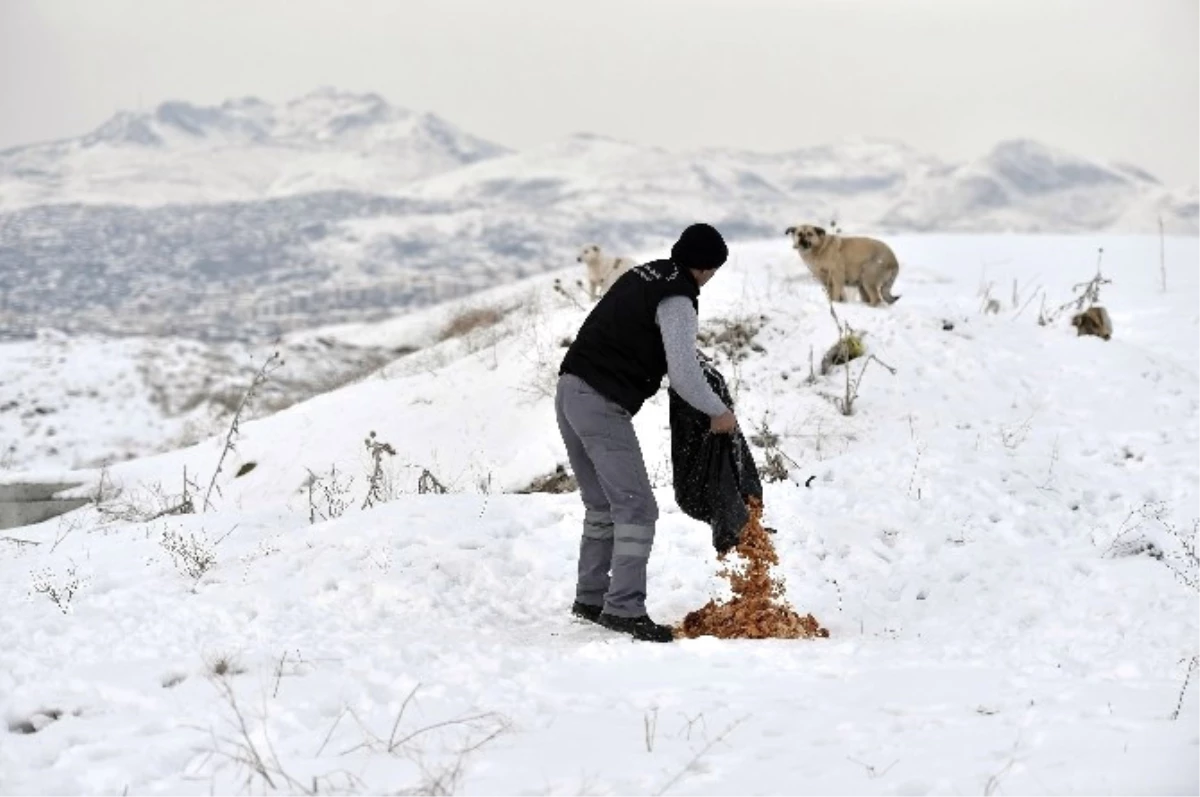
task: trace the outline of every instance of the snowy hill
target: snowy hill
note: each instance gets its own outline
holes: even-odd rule
[[[577,495],[507,495],[564,460],[549,395],[563,344],[586,312],[544,276],[385,325],[349,325],[322,332],[347,341],[389,346],[419,338],[424,347],[374,376],[244,425],[208,512],[127,523],[85,509],[0,540],[0,699],[0,712],[14,731],[0,747],[6,793],[225,792],[264,788],[249,759],[283,791],[319,788],[369,793],[456,788],[460,793],[1193,793],[1198,789],[1197,686],[1179,694],[1199,633],[1195,576],[1194,531],[1200,490],[1196,238],[1168,238],[1169,293],[1158,290],[1156,237],[896,236],[902,300],[884,311],[853,303],[837,308],[896,375],[870,364],[851,417],[832,401],[846,389],[843,369],[807,382],[810,349],[819,355],[837,336],[819,289],[776,241],[740,245],[701,298],[702,329],[712,333],[739,323],[759,348],[707,349],[734,385],[743,428],[774,433],[791,464],[785,480],[766,484],[765,502],[791,604],[831,629],[829,640],[638,644],[568,619],[582,510]],[[672,623],[722,590],[707,528],[682,516],[672,500],[665,396],[662,392],[635,419],[663,513],[650,565],[650,613]],[[222,450],[218,440],[111,467],[109,509],[155,511],[176,496],[184,467],[204,486]],[[1078,338],[1064,319],[1038,326],[1039,289],[1052,309],[1093,273],[1100,245],[1114,339]],[[363,441],[371,431],[398,451],[383,460],[383,504],[362,510],[370,463]],[[470,332],[436,343],[446,325],[468,309],[495,311]],[[1001,312],[981,313],[980,269]]]
[[[711,149],[683,153],[584,133],[515,153],[472,136],[437,118],[390,105],[378,96],[323,90],[277,106],[248,98],[206,108],[173,101],[147,113],[124,113],[81,138],[0,152],[0,332],[8,337],[30,336],[40,327],[109,334],[183,335],[211,340],[259,340],[313,325],[372,320],[569,265],[582,245],[593,241],[616,253],[660,247],[688,223],[703,218],[737,241],[773,237],[801,219],[822,224],[836,217],[847,232],[1157,232],[1160,218],[1168,234],[1200,234],[1200,209],[1195,186],[1165,186],[1135,166],[1099,164],[1028,141],[1005,141],[972,163],[950,164],[898,142],[860,137],[777,153]]]
[[[398,357],[397,347],[354,346],[313,333],[273,345],[211,344],[186,339],[73,337],[45,330],[34,340],[0,344],[0,471],[94,466],[164,451],[202,439],[225,427],[254,373],[275,350],[284,360],[246,415],[257,418],[364,376]]]

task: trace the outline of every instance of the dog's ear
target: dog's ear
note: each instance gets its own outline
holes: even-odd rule
[[[795,233],[796,228],[793,225],[792,227],[788,227],[785,231],[785,235],[789,236]]]
[[[821,236],[826,236],[826,230],[821,227],[813,227],[816,233]]]

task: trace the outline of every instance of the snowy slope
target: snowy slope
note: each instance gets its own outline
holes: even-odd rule
[[[156,453],[200,440],[225,427],[254,373],[277,350],[283,360],[247,415],[256,418],[364,376],[397,357],[396,347],[353,346],[316,334],[280,341],[277,345],[209,344],[185,339],[72,337],[45,330],[34,340],[0,344],[0,472],[87,467]]]
[[[734,246],[732,260],[702,296],[705,329],[737,316],[766,317],[755,339],[766,351],[721,367],[737,386],[738,415],[749,430],[766,422],[795,463],[787,481],[766,485],[767,522],[775,528],[790,601],[831,628],[828,641],[637,644],[567,620],[581,511],[577,495],[503,495],[564,459],[547,394],[562,347],[585,313],[541,278],[471,302],[505,312],[501,323],[421,350],[370,378],[245,425],[211,512],[139,524],[103,523],[89,510],[12,534],[40,545],[0,541],[0,647],[0,716],[37,733],[0,736],[0,791],[7,793],[206,793],[264,789],[236,763],[240,733],[204,662],[232,654],[242,672],[228,678],[252,743],[264,752],[279,790],[297,792],[322,775],[321,788],[383,793],[454,778],[458,793],[1196,793],[1198,786],[1197,688],[1187,691],[1179,720],[1171,721],[1188,658],[1197,652],[1197,595],[1171,575],[1171,564],[1195,575],[1177,541],[1193,529],[1200,495],[1196,239],[1168,240],[1171,293],[1158,291],[1156,238],[897,236],[901,301],[884,311],[850,303],[838,309],[897,375],[869,366],[853,417],[841,416],[829,398],[845,389],[842,370],[806,385],[810,345],[819,354],[836,336],[826,305],[793,254],[777,241]],[[671,497],[664,394],[636,418],[663,512],[650,571],[652,615],[673,623],[721,589],[706,528],[680,515]],[[1112,341],[1076,337],[1064,321],[1042,328],[1024,302],[1041,285],[1053,306],[1095,271],[1096,246],[1104,246],[1105,299],[1117,331]],[[219,449],[213,442],[112,468],[128,499],[155,481],[174,485],[181,470],[211,474]],[[306,478],[334,467],[352,482],[341,518],[310,525]],[[368,431],[397,447],[387,466],[389,502],[362,512]],[[193,534],[216,558],[198,582],[179,573],[160,543],[167,533]],[[416,324],[330,331],[380,344],[433,337],[457,311]],[[496,715],[406,738],[415,730],[483,711],[503,716],[508,730],[459,763],[454,754],[498,728]],[[65,614],[34,585],[58,586],[81,580]],[[448,495],[415,495],[424,468],[452,490]],[[999,315],[981,314],[980,275],[1003,305]],[[1128,555],[1144,537],[1163,556]]]

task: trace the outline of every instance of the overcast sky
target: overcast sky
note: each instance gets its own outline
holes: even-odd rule
[[[82,134],[120,109],[148,108],[168,98],[208,104],[247,94],[278,102],[325,85],[379,93],[395,104],[436,112],[475,134],[519,149],[582,130],[676,148],[711,145],[778,150],[859,134],[895,138],[954,161],[980,155],[1001,138],[1030,137],[1086,156],[1141,164],[1171,185],[1197,182],[1200,103],[1197,0],[1191,0],[553,0],[390,0],[0,0],[0,147]]]

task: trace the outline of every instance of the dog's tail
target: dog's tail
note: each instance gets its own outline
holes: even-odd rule
[[[901,298],[901,295],[893,295],[889,293],[885,298],[886,302],[890,305],[894,303]]]

